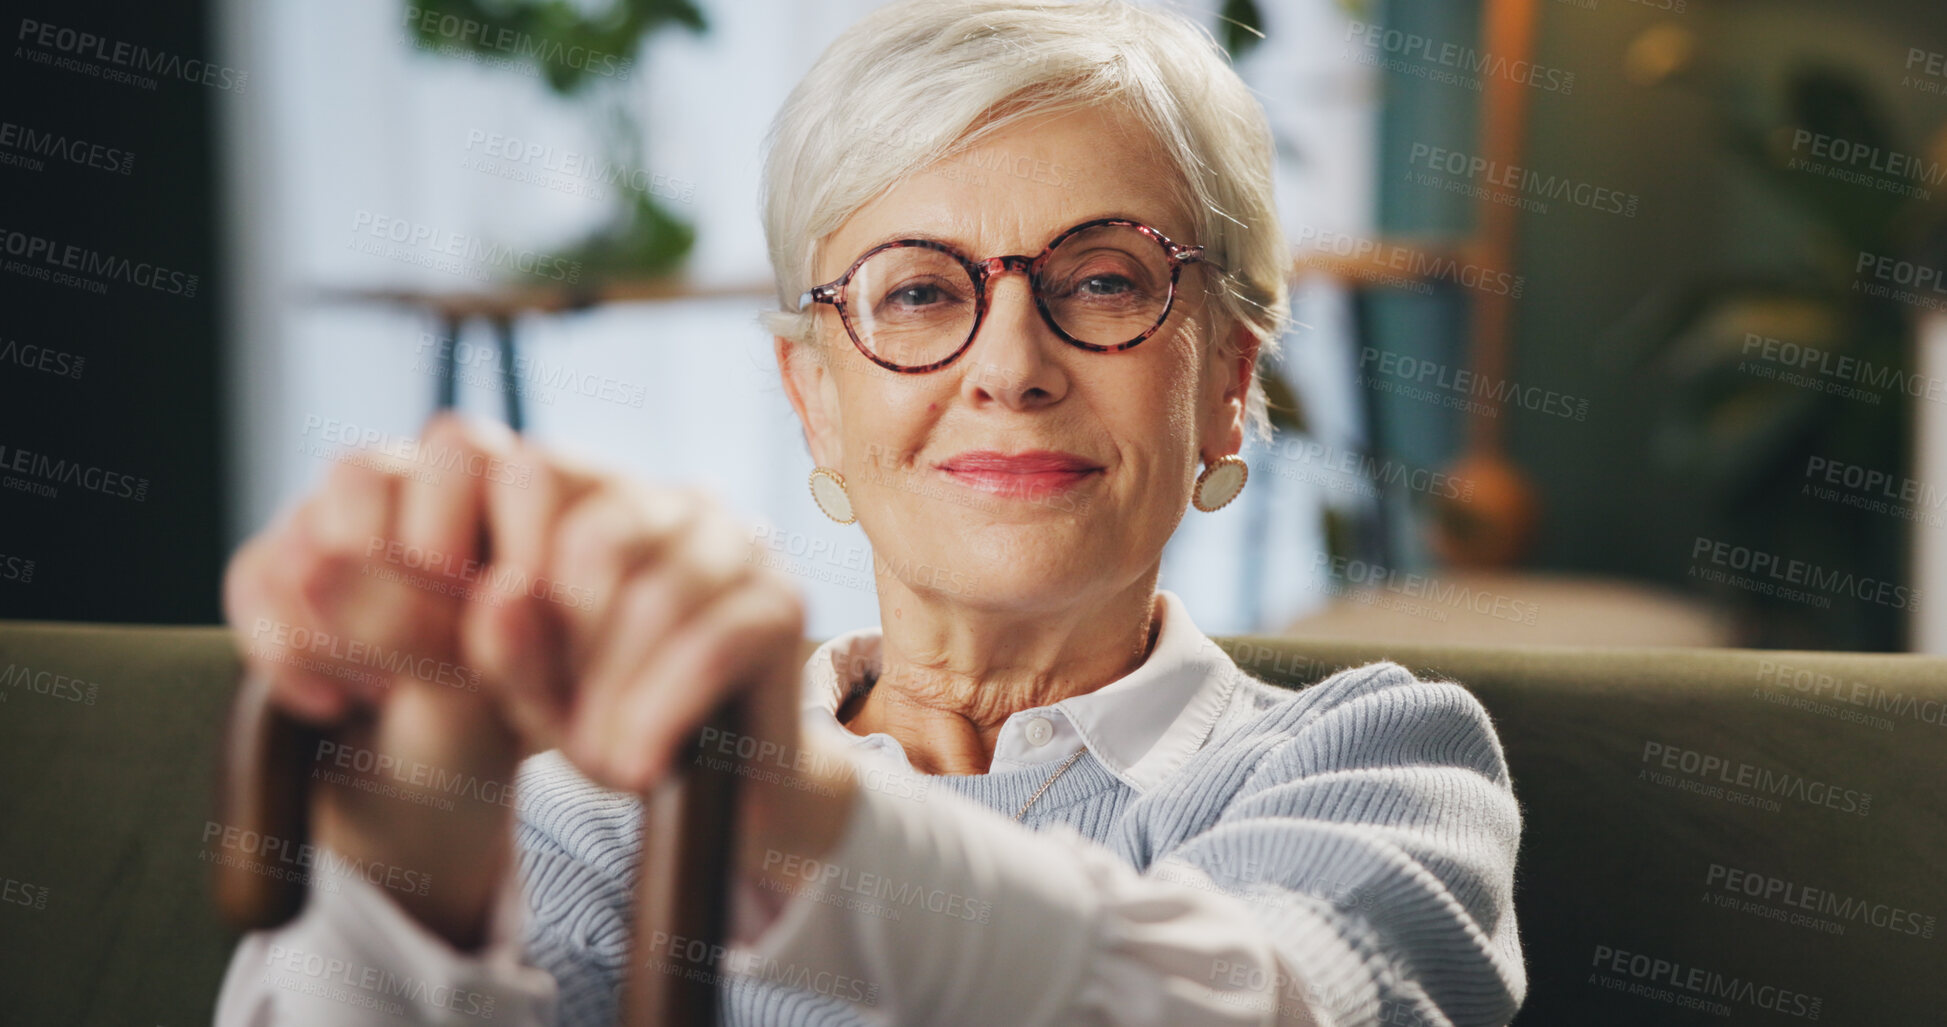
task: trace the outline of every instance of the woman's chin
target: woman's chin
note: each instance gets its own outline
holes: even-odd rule
[[[1004,559],[981,560],[962,550],[945,568],[912,562],[903,566],[896,560],[879,557],[880,570],[891,573],[907,591],[974,609],[1054,610],[1068,608],[1101,576],[1104,566],[1075,560],[1072,547],[1066,555],[1023,554]]]
[[[1074,607],[1074,596],[1061,583],[1047,580],[1027,581],[1017,580],[999,581],[969,577],[958,583],[948,583],[948,587],[926,587],[924,582],[907,583],[909,588],[969,612],[1001,613],[1010,611],[1024,613],[1065,610]]]

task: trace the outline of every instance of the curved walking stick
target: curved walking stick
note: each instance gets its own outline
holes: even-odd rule
[[[713,1027],[717,1023],[718,963],[728,937],[727,905],[736,800],[736,776],[731,768],[699,760],[668,780],[644,802],[642,864],[638,876],[633,947],[621,1022],[628,1027]],[[703,730],[723,732],[715,737],[737,737],[741,731],[740,707],[733,698],[718,709]]]
[[[237,930],[271,929],[283,925],[298,914],[307,892],[305,879],[285,873],[288,867],[247,858],[245,854],[276,851],[296,857],[309,842],[310,787],[306,764],[321,735],[316,728],[283,714],[268,703],[269,683],[254,675],[243,678],[234,701],[222,763],[217,820],[222,829],[239,831],[243,855],[219,850],[215,863],[214,895],[222,917]]]
[[[638,876],[635,941],[621,1013],[621,1027],[714,1027],[717,1021],[717,965],[727,938],[727,895],[735,804],[735,776],[731,769],[702,765],[685,767],[645,800],[641,868]],[[286,872],[309,839],[310,791],[307,767],[322,733],[269,705],[267,682],[248,675],[240,686],[232,711],[218,802],[218,824],[244,833],[245,851],[284,854],[276,859],[250,860],[220,855],[215,861],[214,895],[222,917],[239,930],[271,930],[292,920],[304,904],[307,882]],[[734,733],[741,729],[739,711],[734,699],[719,709],[704,728]]]

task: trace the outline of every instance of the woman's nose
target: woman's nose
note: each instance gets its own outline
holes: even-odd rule
[[[965,360],[967,365],[962,374],[961,390],[973,404],[996,403],[1019,411],[1053,404],[1065,396],[1070,382],[1056,355],[1064,345],[1040,315],[1026,274],[1002,274],[989,277],[988,309]],[[1018,258],[993,258],[991,264]]]

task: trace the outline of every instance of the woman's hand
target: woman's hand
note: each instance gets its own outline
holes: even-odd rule
[[[643,794],[696,754],[688,744],[709,712],[732,695],[744,698],[746,730],[784,757],[765,765],[775,778],[743,788],[739,864],[755,873],[768,850],[822,853],[836,840],[852,795],[843,760],[801,759],[798,685],[804,612],[796,590],[757,562],[749,531],[696,491],[651,488],[575,465],[496,428],[437,417],[409,459],[342,459],[321,489],[238,552],[226,576],[226,608],[247,662],[270,681],[272,703],[334,733],[320,750],[314,823],[318,839],[350,857],[404,868],[431,879],[428,895],[394,895],[409,912],[458,946],[478,944],[495,887],[511,861],[510,805],[478,798],[503,793],[523,754],[557,746],[592,779],[612,788]]]

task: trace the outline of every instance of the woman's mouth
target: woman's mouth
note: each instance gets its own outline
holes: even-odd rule
[[[1009,454],[992,451],[969,451],[954,455],[936,464],[936,468],[954,480],[972,489],[999,496],[1034,499],[1073,489],[1102,472],[1104,466],[1075,454],[1045,449]]]

